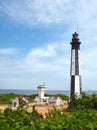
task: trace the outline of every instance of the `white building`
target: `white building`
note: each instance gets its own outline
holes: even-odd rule
[[[17,97],[12,98],[14,99],[10,99],[9,104],[11,107],[18,107],[20,104],[20,100],[24,101],[26,106],[28,104],[28,100],[27,97],[23,97],[17,96]]]
[[[40,103],[45,102],[50,106],[58,106],[63,105],[63,103],[61,99],[59,98],[61,97],[56,96],[46,97],[45,94],[45,88],[47,88],[43,85],[40,85],[36,88],[38,88],[38,96],[35,97],[34,102],[36,103]]]
[[[49,97],[45,97],[45,89],[46,89],[45,85],[40,85],[36,88],[38,88],[38,96],[35,97],[34,102],[39,103],[43,102],[47,102]]]
[[[19,105],[19,99],[16,97],[13,98],[15,99],[10,99],[9,104],[11,107],[18,107]]]
[[[47,88],[43,85],[40,85],[36,88],[38,88],[38,96],[41,102],[43,100],[45,96],[44,97],[45,92],[45,88]]]
[[[49,98],[47,104],[50,106],[58,106],[63,105],[62,101],[63,100],[59,98],[61,97],[56,96],[52,96],[50,97]]]

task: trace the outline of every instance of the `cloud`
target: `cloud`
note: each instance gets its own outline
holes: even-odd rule
[[[93,46],[92,48],[85,48],[87,49],[83,51],[83,49],[81,53],[82,53],[81,56],[82,65],[87,67],[86,68],[86,69],[91,72],[91,71],[95,70],[96,72],[97,68],[97,65],[96,67],[97,61],[96,62],[97,52],[97,46]],[[84,68],[83,67],[83,69],[84,69]]]
[[[17,80],[22,77],[22,82],[26,77],[27,76],[31,79],[30,75],[33,75],[34,80],[39,78],[39,82],[40,81],[43,79],[41,78],[46,79],[45,77],[41,77],[44,72],[45,72],[44,76],[48,76],[45,74],[47,73],[53,74],[56,78],[56,73],[59,75],[64,76],[65,80],[69,79],[70,69],[70,47],[68,47],[69,45],[64,42],[53,42],[55,43],[50,43],[44,47],[33,48],[27,52],[24,56],[25,57],[21,57],[21,54],[18,55],[18,58],[16,57],[17,53],[13,53],[12,55],[14,56],[11,56],[11,54],[5,53],[4,54],[0,56],[0,65],[1,79],[9,77],[10,81],[12,80],[10,79],[17,79]],[[94,81],[97,76],[97,68],[96,64],[97,64],[96,60],[95,60],[97,56],[97,47],[92,47],[94,48],[88,48],[87,53],[85,50],[81,50],[81,69],[82,81],[84,85],[85,83],[85,81],[92,80]],[[37,71],[40,75],[39,76],[36,74],[38,76],[34,76]],[[8,76],[9,74],[10,72],[10,77]],[[4,49],[7,50],[7,49],[8,48]],[[15,50],[17,50],[16,48]],[[94,76],[95,74],[95,78]],[[65,82],[67,82],[66,80]]]
[[[4,73],[2,74],[7,73],[12,73],[16,71],[17,71],[17,67],[16,66],[18,61],[16,59],[9,56],[0,56],[0,68],[1,74]]]
[[[46,46],[42,48],[35,48],[28,52],[24,58],[22,60],[19,65],[20,68],[26,71],[32,71],[30,72],[35,71],[57,71],[62,70],[62,64],[64,64],[64,59],[62,54],[64,53],[63,50],[63,43],[52,43],[50,44],[49,44]],[[65,48],[65,44],[64,42],[64,46]],[[61,55],[60,53],[61,51]]]
[[[33,27],[37,30],[35,27],[44,26],[50,28],[48,27],[53,27],[52,34],[56,37],[58,36],[57,41],[58,40],[60,34],[62,39],[62,40],[69,39],[71,38],[71,34],[77,28],[77,24],[78,24],[78,28],[79,36],[81,40],[82,44],[81,45],[81,66],[83,73],[86,78],[93,78],[97,77],[97,73],[96,75],[97,69],[96,64],[97,64],[96,60],[95,60],[97,56],[97,35],[96,37],[97,31],[97,23],[96,25],[97,19],[97,2],[92,0],[40,0],[42,1],[36,0],[9,0],[11,1],[6,0],[2,0],[1,2],[0,0],[0,17],[8,18],[10,22],[26,25],[28,27]],[[46,42],[44,47],[41,47],[33,48],[27,52],[26,53],[23,58],[23,54],[21,57],[22,50],[20,54],[21,55],[17,55],[17,49],[11,48],[6,48],[0,49],[0,70],[3,74],[3,72],[19,73],[26,72],[30,73],[35,72],[44,72],[42,71],[57,72],[64,72],[69,73],[70,57],[70,45],[66,42],[55,42],[47,44]],[[56,41],[54,38],[52,41]],[[62,32],[61,29],[58,28],[62,28]],[[48,34],[49,36],[49,31]]]
[[[70,45],[65,42],[53,42],[55,43],[50,43],[43,47],[33,48],[28,51],[24,56],[25,57],[21,57],[22,51],[22,49],[19,54],[15,53],[20,51],[17,49],[8,48],[4,49],[0,49],[0,55],[1,53],[0,60],[0,70],[6,72],[8,72],[12,70],[13,73],[16,72],[20,73],[25,72],[44,72],[42,71],[51,72],[60,72],[64,71],[65,73],[69,73],[70,65],[70,58],[71,54],[70,49]],[[85,76],[86,75],[87,75],[91,77],[91,75],[90,73],[96,72],[97,68],[96,63],[97,63],[95,59],[96,59],[97,55],[97,47],[87,48],[87,52],[86,49],[81,49],[81,70]]]
[[[2,0],[4,1],[0,1],[0,13],[1,17],[6,17],[10,20],[8,21],[19,23],[17,24],[22,24],[32,28],[34,25],[38,25],[38,27],[42,25],[43,26],[49,27],[51,25],[60,25],[60,27],[64,28],[64,32],[65,32],[65,30],[69,37],[69,33],[75,31],[73,30],[77,30],[77,24],[78,26],[78,31],[80,34],[84,44],[88,44],[90,47],[89,42],[90,44],[92,39],[92,44],[96,44],[97,38],[95,35],[97,32],[97,23],[96,25],[97,17],[97,13],[96,15],[97,9],[97,2],[92,0],[80,0],[82,1],[74,0],[41,0],[41,2],[38,0],[16,0],[12,1],[14,0],[7,1],[9,0]],[[59,35],[60,31],[58,34]],[[61,34],[62,36],[62,33]]]
[[[13,67],[14,69],[17,63],[17,59],[15,59],[16,57],[14,56],[18,55],[19,51],[18,49],[12,48],[1,48],[0,51],[0,69],[1,73],[5,72],[3,73],[7,72],[11,72],[9,71],[13,70]]]
[[[14,0],[7,1],[5,0],[0,2],[1,3],[0,10],[1,14],[6,15],[4,16],[10,17],[8,18],[17,22],[29,25],[44,24],[44,25],[57,24],[67,24],[72,22],[73,25],[73,23],[77,18],[77,13],[75,13],[80,11],[80,8],[77,8],[77,5],[74,3],[78,3],[73,1],[75,0],[50,0],[44,1],[46,0],[41,0],[41,2],[38,0],[23,0],[23,3],[22,0]],[[81,8],[83,9],[82,6]],[[77,10],[74,9],[76,8]]]
[[[94,32],[97,33],[97,24],[96,26],[97,16],[96,14],[97,10],[97,2],[92,0],[80,0],[82,1],[74,0],[41,0],[41,2],[38,0],[13,0],[15,1],[11,0],[9,1],[7,0],[2,0],[4,1],[0,1],[0,12],[1,16],[4,16],[8,18],[11,22],[13,21],[17,23],[27,25],[25,26],[31,27],[34,25],[59,25],[64,27],[64,25],[68,26],[70,30],[68,31],[76,30],[77,23],[79,27],[79,31],[81,32],[82,37],[86,38],[86,42],[88,40],[87,37],[89,38],[90,37],[94,35]],[[97,38],[96,39],[97,41]]]
[[[26,25],[26,26],[31,28],[35,25],[41,26],[45,26],[48,27],[52,25],[60,25],[60,27],[64,28],[64,32],[65,32],[65,30],[69,37],[69,33],[75,31],[73,30],[77,30],[77,24],[78,26],[78,31],[82,37],[80,38],[84,40],[83,42],[84,44],[88,44],[90,47],[89,42],[90,44],[92,39],[92,44],[96,44],[97,38],[95,35],[97,32],[97,23],[96,25],[97,17],[97,13],[96,15],[97,9],[97,2],[92,0],[80,0],[82,1],[74,0],[41,0],[41,2],[38,0],[16,0],[12,1],[14,0],[7,1],[9,0],[2,0],[4,1],[0,1],[0,11],[1,17],[6,17],[12,22],[17,22],[15,23]],[[59,33],[60,33],[59,31],[58,35],[59,37]],[[66,28],[68,29],[65,29]],[[61,34],[62,36],[62,33]]]
[[[56,44],[51,45],[50,43],[49,45],[46,46],[48,47],[42,48],[38,48],[34,49],[26,56],[31,57],[45,58],[51,57],[55,55],[56,55],[56,50],[55,52]]]
[[[13,48],[3,48],[1,49],[0,50],[0,55],[11,55],[17,53],[17,50]]]
[[[69,60],[68,61],[68,56],[66,52],[68,51],[68,46],[64,45],[66,44],[62,42],[63,43],[59,42],[61,43],[51,43],[47,45],[44,47],[33,48],[26,53],[24,57],[21,57],[21,56],[20,52],[17,56],[17,53],[15,53],[16,48],[15,50],[13,49],[5,48],[7,49],[1,49],[1,54],[4,54],[0,56],[0,66],[1,66],[0,70],[5,72],[7,72],[11,71],[12,73],[17,72],[31,72],[35,71],[33,72],[41,71],[39,72],[45,71],[49,72],[50,71],[63,71],[64,69],[64,65],[67,65]],[[65,57],[64,55],[66,55],[66,59]],[[65,47],[65,49],[62,48]]]

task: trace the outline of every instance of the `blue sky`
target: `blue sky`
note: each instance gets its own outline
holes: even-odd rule
[[[97,47],[97,1],[89,0],[40,0],[0,0],[0,89],[37,89],[38,84],[42,84],[45,82],[46,86],[48,90],[69,90],[70,84],[70,63],[71,49],[70,42],[72,37],[72,33],[76,31],[79,33],[79,37],[81,42],[81,50],[80,54],[81,64],[82,86],[82,90],[97,90]]]

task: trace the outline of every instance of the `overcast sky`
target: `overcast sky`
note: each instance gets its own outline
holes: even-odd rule
[[[71,48],[70,41],[71,43],[72,34],[76,31],[78,32],[81,43],[80,57],[81,63],[82,87],[83,90],[97,90],[97,0],[38,0],[0,0],[0,89],[36,89],[39,84],[45,83],[47,90],[69,90],[70,86],[70,66]]]

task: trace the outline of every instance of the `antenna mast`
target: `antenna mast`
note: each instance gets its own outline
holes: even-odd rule
[[[78,24],[77,25],[77,34],[79,30]]]

